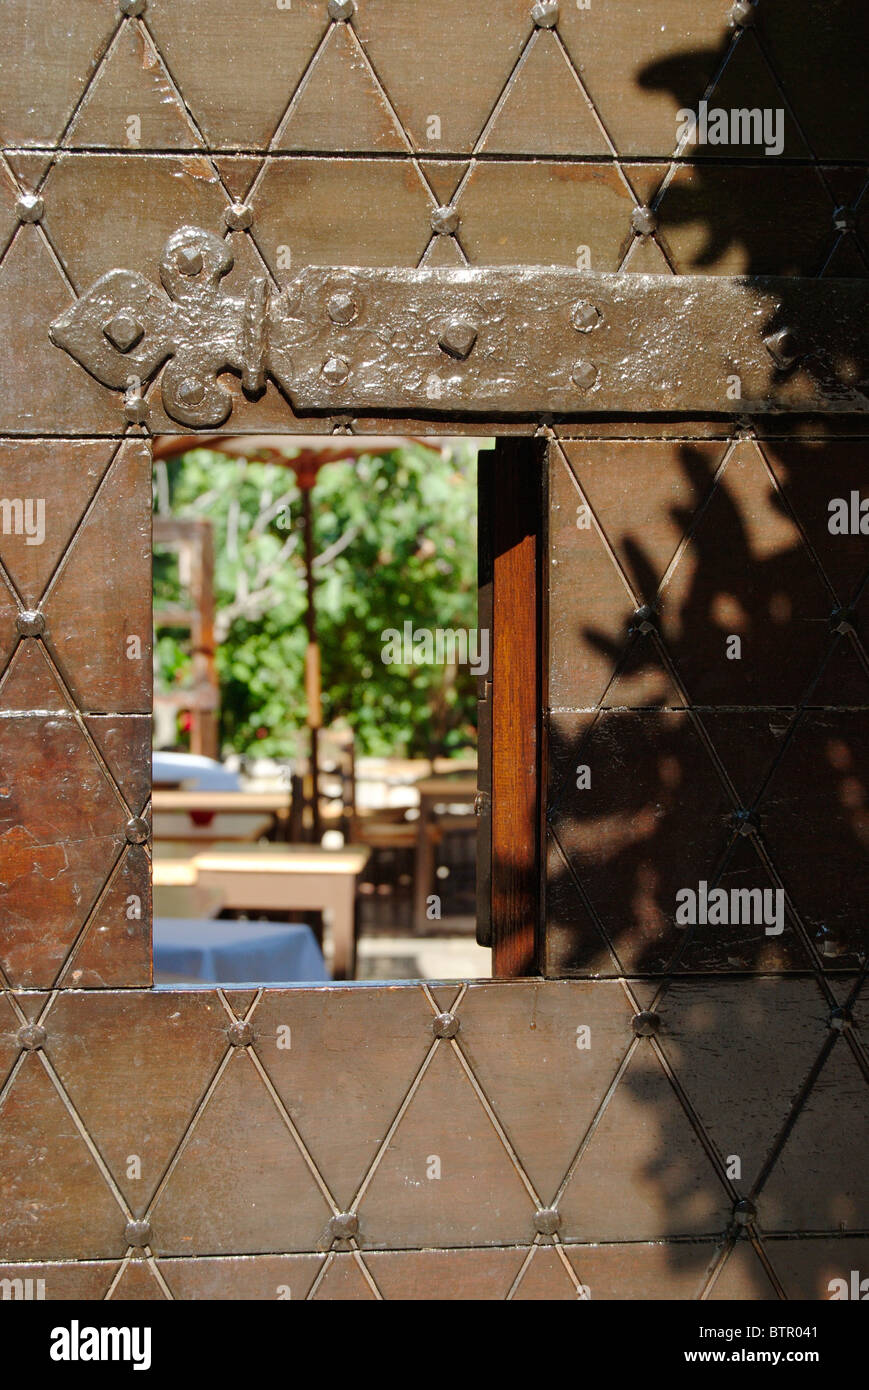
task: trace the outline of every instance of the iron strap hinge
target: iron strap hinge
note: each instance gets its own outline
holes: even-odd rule
[[[281,291],[264,276],[252,278],[243,297],[224,294],[219,283],[233,265],[229,244],[208,231],[185,226],[169,237],[159,267],[165,293],[137,272],[118,268],[104,275],[50,326],[50,338],[106,386],[123,391],[147,382],[160,368],[165,414],[185,427],[210,428],[227,420],[234,397],[218,378],[225,371],[237,372],[247,393],[259,394],[270,376],[296,411],[533,418],[607,412],[632,413],[688,411],[735,414],[795,411],[854,412],[869,409],[869,281],[593,273],[566,268],[521,266],[459,269],[305,268]]]

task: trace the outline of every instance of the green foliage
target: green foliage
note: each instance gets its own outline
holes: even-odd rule
[[[476,682],[466,668],[385,666],[381,661],[382,632],[412,620],[417,628],[472,628],[476,626],[476,445],[460,442],[441,452],[414,445],[322,468],[312,495],[315,545],[317,629],[321,647],[324,723],[346,721],[356,732],[359,752],[434,756],[475,745]],[[195,450],[158,468],[155,491],[160,509],[181,517],[207,516],[214,522],[222,746],[227,750],[285,756],[305,747],[304,655],[306,644],[301,494],[290,466],[240,461],[208,450]],[[181,632],[162,630],[156,648],[156,688],[166,690],[190,678]],[[177,568],[170,556],[154,555],[155,605],[178,604],[180,596]]]

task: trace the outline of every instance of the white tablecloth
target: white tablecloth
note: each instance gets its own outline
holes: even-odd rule
[[[309,926],[301,924],[278,924],[256,921],[223,921],[156,917],[153,926],[154,970],[155,984],[207,983],[224,985],[320,983],[330,980],[314,933]]]

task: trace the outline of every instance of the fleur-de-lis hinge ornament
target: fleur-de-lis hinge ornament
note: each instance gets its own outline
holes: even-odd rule
[[[246,391],[257,392],[263,388],[267,369],[280,383],[289,379],[290,368],[277,342],[271,341],[270,329],[279,312],[265,276],[252,278],[243,299],[222,293],[220,282],[233,266],[230,246],[215,234],[188,225],[177,230],[167,241],[160,263],[160,277],[168,298],[141,274],[119,268],[104,275],[50,326],[51,341],[68,352],[104,385],[120,390],[148,379],[170,358],[161,380],[163,407],[175,421],[194,427],[212,427],[224,422],[232,408],[232,395],[216,378],[226,368],[239,372]]]

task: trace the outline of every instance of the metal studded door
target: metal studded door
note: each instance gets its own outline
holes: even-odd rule
[[[614,1298],[822,1298],[867,1261],[865,899],[866,118],[855,17],[846,3],[696,0],[470,5],[461,0],[259,0],[240,9],[228,0],[72,0],[55,15],[30,0],[6,0],[0,49],[0,375],[0,1255],[4,1297],[91,1298]],[[150,988],[150,436],[184,431],[199,439],[226,421],[234,432],[486,433],[506,437],[491,480],[495,495],[528,466],[545,490],[532,526],[506,528],[492,558],[495,647],[505,583],[535,636],[519,699],[505,664],[492,675],[493,750],[521,747],[522,854],[515,855],[503,789],[517,782],[493,767],[490,906],[506,982],[317,990],[155,991]]]

